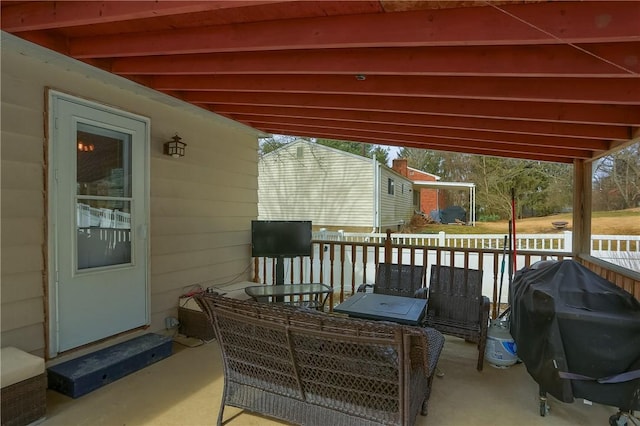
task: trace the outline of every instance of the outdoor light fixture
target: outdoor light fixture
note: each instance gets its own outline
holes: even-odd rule
[[[164,144],[164,154],[169,155],[174,158],[184,157],[185,151],[186,143],[182,142],[180,138],[177,133],[172,139]]]

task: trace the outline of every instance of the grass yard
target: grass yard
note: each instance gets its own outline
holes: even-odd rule
[[[601,235],[640,235],[640,207],[621,211],[593,212],[592,217],[592,234]],[[522,219],[516,222],[516,233],[521,234],[558,233],[572,229],[572,213]],[[423,228],[412,230],[416,233],[436,233],[443,231],[448,233],[469,234],[508,234],[508,221],[498,221],[496,222],[477,222],[475,227],[458,225],[441,225],[437,224],[427,225]],[[561,230],[555,229],[551,222],[564,221],[568,222],[567,227]]]

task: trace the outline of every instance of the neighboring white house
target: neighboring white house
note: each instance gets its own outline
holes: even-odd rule
[[[367,231],[383,231],[388,228],[394,230],[409,222],[414,211],[412,181],[375,160],[304,140],[298,140],[264,155],[259,161],[258,194],[258,217],[262,220],[311,220],[315,228],[339,229],[346,228]]]

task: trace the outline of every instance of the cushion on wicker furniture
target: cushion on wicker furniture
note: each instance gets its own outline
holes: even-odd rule
[[[45,369],[44,359],[28,353],[14,347],[5,347],[0,350],[1,361],[1,387],[3,388],[30,378],[44,373]]]
[[[46,413],[46,393],[47,383],[44,359],[28,353],[14,347],[6,347],[1,349],[0,355],[1,363],[1,376],[0,380],[1,386],[0,394],[1,398],[1,421],[3,426],[21,426],[26,425],[44,417]]]
[[[426,414],[426,403],[429,397],[436,364],[444,342],[443,336],[436,330],[390,323],[353,319],[302,308],[229,299],[221,296],[204,294],[195,298],[212,321],[223,356],[225,380],[218,424],[222,424],[224,405],[230,405],[297,424],[314,425],[413,425],[419,412]]]

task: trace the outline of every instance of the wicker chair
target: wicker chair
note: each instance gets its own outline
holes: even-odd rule
[[[427,298],[427,289],[423,287],[425,271],[424,266],[410,265],[403,265],[380,263],[377,271],[375,284],[362,284],[356,291],[363,292],[368,288],[373,288],[374,293],[398,296],[423,298]]]
[[[478,344],[478,355],[477,370],[482,372],[485,351],[489,316],[490,301],[487,297],[482,295],[482,271],[445,266],[432,265],[426,320],[427,325],[436,329],[445,334],[463,338]]]

